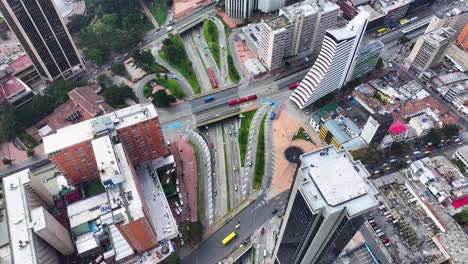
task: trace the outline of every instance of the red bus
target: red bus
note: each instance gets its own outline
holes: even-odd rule
[[[293,83],[288,86],[288,89],[291,90],[295,89],[299,86],[300,82],[295,82],[297,83]]]
[[[218,88],[218,85],[215,77],[213,72],[211,68],[206,69],[208,70],[209,76],[211,80],[212,84],[214,88]]]
[[[247,96],[248,101],[249,100],[253,100],[257,99],[257,96],[255,95],[251,95]]]
[[[230,100],[228,103],[229,106],[236,105],[238,103],[238,99],[233,99],[235,100]]]

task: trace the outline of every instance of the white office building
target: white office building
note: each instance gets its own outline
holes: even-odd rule
[[[258,59],[263,63],[268,70],[274,70],[283,66],[284,62],[283,58],[291,55],[291,45],[292,25],[284,15],[265,19],[261,22],[261,29],[259,39]]]
[[[310,70],[297,89],[293,93],[290,98],[299,108],[303,109],[329,93],[341,88],[351,73],[352,62],[354,61],[362,39],[364,35],[369,15],[366,11],[362,11],[343,28],[333,29],[327,30],[319,56]]]
[[[225,10],[227,14],[229,17],[242,20],[247,19],[251,17],[253,12],[256,8],[256,2],[259,0],[226,0],[225,3]]]
[[[366,220],[363,215],[379,206],[376,197],[378,190],[368,181],[369,173],[360,161],[355,161],[347,150],[340,150],[331,145],[318,150],[301,156],[301,166],[298,170],[291,189],[288,203],[276,242],[272,257],[276,261],[281,264],[332,263]]]
[[[60,254],[65,255],[71,255],[75,250],[69,233],[46,209],[53,207],[53,200],[52,196],[36,177],[31,177],[29,169],[27,169],[3,178],[4,192],[6,203],[6,210],[8,222],[8,228],[10,240],[10,247],[13,263],[30,264],[44,263],[53,264],[60,264]]]
[[[264,13],[269,13],[278,10],[286,5],[286,0],[258,0],[258,10]]]

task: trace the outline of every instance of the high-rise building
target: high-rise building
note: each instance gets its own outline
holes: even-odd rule
[[[361,133],[361,136],[367,144],[375,143],[380,144],[387,133],[394,120],[392,115],[387,113],[385,114],[375,113],[369,117]]]
[[[290,98],[299,108],[303,109],[327,94],[341,88],[351,73],[352,62],[355,58],[365,31],[369,15],[366,11],[362,11],[343,28],[333,29],[327,30],[319,56],[310,70],[297,89],[293,93]]]
[[[269,13],[278,10],[286,5],[286,0],[258,0],[258,7],[257,5],[258,10],[264,13]]]
[[[337,5],[328,1],[304,1],[280,9],[279,16],[263,20],[260,29],[260,36],[258,48],[258,53],[260,61],[265,64],[269,70],[273,70],[282,66],[286,60],[298,55],[312,55],[311,59],[314,59],[319,52],[324,36],[326,29],[336,28],[339,8]],[[277,52],[278,48],[281,52]]]
[[[57,130],[57,132],[43,138],[45,152],[56,166],[65,176],[71,184],[75,184],[85,181],[97,180],[99,173],[98,167],[95,162],[95,155],[93,151],[91,142],[94,138],[107,131],[114,131],[124,146],[126,152],[133,165],[136,165],[168,155],[168,151],[160,125],[158,116],[155,107],[151,104],[142,105],[138,104],[70,126]]]
[[[256,5],[258,1],[259,0],[226,0],[225,3],[225,10],[227,14],[229,17],[242,20],[247,19],[251,17],[254,10],[256,10]]]
[[[301,164],[297,171],[290,193],[288,202],[272,256],[280,264],[331,264],[359,229],[365,220],[363,215],[379,206],[376,197],[378,192],[367,178],[370,174],[359,160],[355,162],[347,150],[339,150],[334,146],[328,146],[313,152],[304,154],[300,158]]]
[[[447,12],[446,11],[437,13],[432,17],[431,21],[425,31],[425,33],[431,32],[440,28],[450,27],[454,30],[456,35],[460,34],[465,24],[468,23],[468,7],[465,3],[461,3],[461,4],[455,7]]]
[[[57,8],[52,0],[29,1],[23,0],[0,0],[0,10],[8,24],[32,61],[40,76],[45,79],[52,80],[59,78],[67,79],[75,75],[84,69],[84,65],[75,46],[66,26],[63,22]]]
[[[291,37],[292,41],[292,47],[291,55],[294,56],[300,54],[298,53],[310,52],[311,48],[311,44],[316,30],[315,26],[318,22],[319,16],[318,10],[312,5],[305,2],[301,2],[293,5],[288,6],[279,10],[279,15],[284,15],[289,21],[292,25],[293,33]]]
[[[418,38],[410,54],[406,60],[406,64],[410,66],[410,71],[417,73],[421,73],[425,71],[434,65],[440,62],[441,59],[445,54],[448,48],[454,41],[456,37],[455,31],[451,28],[440,28],[425,34]]]
[[[288,19],[284,16],[278,16],[276,17],[263,19],[261,26],[259,39],[258,58],[269,70],[273,70],[283,66],[284,62],[283,58],[291,55],[291,44],[292,26]]]
[[[370,71],[374,69],[379,59],[384,46],[383,42],[377,41],[365,46],[360,47],[356,58],[353,62],[352,67],[352,74],[349,75],[348,81],[352,81]]]
[[[10,247],[13,263],[29,264],[44,263],[56,264],[63,263],[60,259],[60,255],[71,255],[75,250],[68,230],[57,221],[46,209],[53,208],[53,201],[52,196],[38,180],[37,178],[31,177],[29,169],[27,169],[3,178],[4,192],[6,203],[6,216],[8,220],[8,228],[10,240]]]

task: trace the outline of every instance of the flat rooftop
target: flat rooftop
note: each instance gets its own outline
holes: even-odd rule
[[[346,26],[340,28],[330,29],[326,31],[328,35],[329,34],[332,35],[335,39],[339,41],[342,40],[350,39],[356,36],[358,30],[363,27],[367,20],[370,14],[364,11],[362,11],[357,15],[350,21],[348,23]]]
[[[160,181],[159,180],[156,170],[157,170],[156,161],[155,161],[139,167],[137,172],[139,184],[149,212],[149,216],[154,226],[158,241],[175,238],[178,233],[177,225],[166,197]]]
[[[35,250],[33,229],[30,228],[30,213],[27,199],[23,185],[30,182],[29,173],[29,168],[7,177],[3,178],[4,190],[4,194],[6,201],[6,209],[8,221],[8,229],[10,234],[11,254],[13,263],[30,264],[36,264],[37,262]],[[20,240],[24,242],[29,241],[28,245],[22,248],[18,246]]]
[[[96,158],[102,182],[112,179],[118,178],[118,182],[114,181],[114,185],[106,187],[106,192],[71,204],[67,208],[71,228],[96,219],[109,212],[119,210],[123,208],[126,210],[121,210],[123,218],[123,225],[140,218],[144,217],[142,201],[140,197],[132,171],[123,149],[122,144],[112,144],[110,137],[107,135],[98,138],[92,141],[92,145]]]
[[[101,116],[81,122],[77,124],[65,127],[60,129],[55,133],[43,138],[44,148],[46,154],[49,154],[85,141],[94,139],[96,123],[99,126],[102,120],[108,120],[112,123],[108,124],[115,130],[133,125],[158,116],[155,107],[151,104],[137,104],[132,106]]]
[[[290,23],[287,17],[283,15],[282,15],[271,18],[267,18],[263,20],[271,29],[275,31],[278,30],[285,29],[286,26],[290,25]]]
[[[301,156],[302,165],[300,170],[304,177],[304,180],[301,187],[301,191],[314,211],[324,208],[325,212],[331,213],[342,209],[346,207],[350,216],[359,215],[376,207],[378,204],[376,197],[378,191],[370,182],[367,178],[370,175],[360,161],[354,161],[352,157],[347,150],[337,150],[335,146],[328,146],[323,148]]]
[[[450,40],[455,37],[456,31],[451,28],[448,27],[444,28],[439,28],[424,35],[422,37],[425,41],[436,47],[439,46],[443,45]]]

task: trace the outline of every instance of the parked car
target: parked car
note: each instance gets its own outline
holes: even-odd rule
[[[377,228],[377,224],[374,222],[370,223],[371,226],[375,228],[376,226]]]
[[[391,241],[387,238],[381,240],[382,242],[382,243],[386,244],[384,243],[388,243]]]
[[[376,222],[375,221],[374,219],[373,219],[367,221],[371,224]]]
[[[274,215],[278,213],[278,209],[276,207],[272,212],[273,216]]]
[[[379,228],[374,231],[377,233],[381,233],[382,231],[383,230]]]
[[[384,236],[385,234],[382,232],[378,233],[377,232],[376,236],[379,237],[379,238]]]

